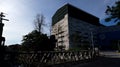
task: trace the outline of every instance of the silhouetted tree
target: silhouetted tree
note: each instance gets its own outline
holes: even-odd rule
[[[46,34],[40,34],[37,30],[32,31],[32,32],[24,36],[22,41],[24,42],[22,43],[22,48],[23,48],[23,50],[25,50],[26,51],[27,50],[27,51],[50,51],[54,49],[55,46],[55,44],[53,43],[55,39],[54,39],[54,37],[53,38],[52,37],[49,39],[48,36]],[[52,40],[53,39],[53,40]]]
[[[105,13],[109,16],[104,20],[107,22],[111,21],[113,18],[115,23],[116,21],[119,25],[120,21],[120,1],[116,1],[118,2],[115,2],[115,5],[111,7],[109,6],[108,5]]]
[[[52,31],[52,23],[49,23],[48,25],[49,31],[49,35],[51,35]]]
[[[55,35],[51,35],[49,41],[51,45],[49,46],[50,48],[50,50],[54,50],[54,49],[56,45],[57,40],[55,39]]]
[[[36,30],[41,33],[42,33],[42,30],[45,25],[45,18],[43,14],[37,14],[35,19],[34,22],[35,30]]]
[[[21,45],[19,44],[11,44],[13,45],[9,45],[7,48],[8,51],[11,51],[14,52],[12,51],[17,52],[21,50]]]
[[[7,54],[7,59],[8,63],[12,66],[13,65],[18,65],[18,57],[19,53],[18,55],[19,51],[22,51],[20,50],[21,46],[20,44],[11,44],[13,45],[9,45],[7,48],[8,56]]]

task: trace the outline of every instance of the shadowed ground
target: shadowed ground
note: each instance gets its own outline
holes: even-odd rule
[[[104,57],[100,57],[95,60],[91,62],[81,64],[70,66],[73,67],[120,67],[120,58],[110,58]]]
[[[103,52],[99,53],[102,55],[99,57],[95,58],[91,60],[80,62],[82,61],[72,62],[63,64],[52,66],[50,67],[120,67],[120,53],[107,51],[108,52]]]
[[[113,51],[104,51],[106,52],[101,52],[99,53],[103,56],[98,58],[97,58],[91,62],[80,64],[72,66],[73,67],[120,67],[120,53]]]

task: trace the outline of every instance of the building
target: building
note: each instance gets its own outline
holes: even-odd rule
[[[104,27],[100,27],[99,30],[99,31],[97,35],[98,39],[98,43],[100,47],[101,50],[116,50],[120,49],[120,26],[116,26],[118,25],[114,26]]]
[[[55,14],[53,15],[52,20],[52,35],[55,35],[57,40],[57,42],[56,47],[60,46],[64,46],[66,50],[70,48],[78,47],[82,44],[86,42],[87,43],[91,43],[91,35],[95,35],[96,34],[96,30],[99,26],[103,26],[99,23],[99,18],[96,17],[84,11],[73,6],[69,4],[67,4],[57,10]]]
[[[106,35],[108,35],[105,33],[113,32],[113,28],[115,32],[116,31],[120,31],[120,27],[119,29],[117,29],[114,27],[106,27],[100,24],[99,22],[99,18],[96,17],[80,9],[69,4],[67,4],[63,6],[56,11],[52,18],[52,35],[55,35],[56,39],[57,39],[56,48],[59,48],[64,47],[65,50],[72,49],[70,48],[75,48],[83,46],[87,45],[86,46],[90,45],[88,46],[93,47],[100,45],[104,45],[103,44],[104,41],[103,40]],[[117,39],[120,40],[120,38]],[[113,35],[112,33],[111,35]],[[106,40],[106,42],[106,44],[107,42]]]

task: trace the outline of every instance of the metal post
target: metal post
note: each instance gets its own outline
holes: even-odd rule
[[[92,57],[94,57],[95,52],[94,48],[94,44],[93,35],[92,29],[90,33],[91,33],[91,40],[92,52]]]
[[[119,42],[120,40],[118,40],[118,51],[120,51],[120,47]]]
[[[91,42],[92,48],[94,51],[94,43],[93,36],[93,32],[91,30]]]

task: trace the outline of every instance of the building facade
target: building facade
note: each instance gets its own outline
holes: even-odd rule
[[[100,27],[99,30],[97,37],[98,37],[98,43],[100,47],[98,47],[102,50],[118,50],[119,49],[120,51],[120,26],[115,25],[115,26],[104,27]]]
[[[53,14],[52,21],[52,35],[56,35],[55,36],[57,40],[56,47],[57,49],[64,48],[66,50],[73,48],[79,48],[83,46],[86,46],[95,47],[95,46],[103,44],[102,38],[103,40],[104,38],[104,34],[107,32],[119,31],[120,29],[119,27],[119,30],[117,26],[116,28],[114,27],[106,27],[100,24],[99,22],[99,18],[96,17],[80,9],[69,4],[67,4],[58,9],[54,15]]]

